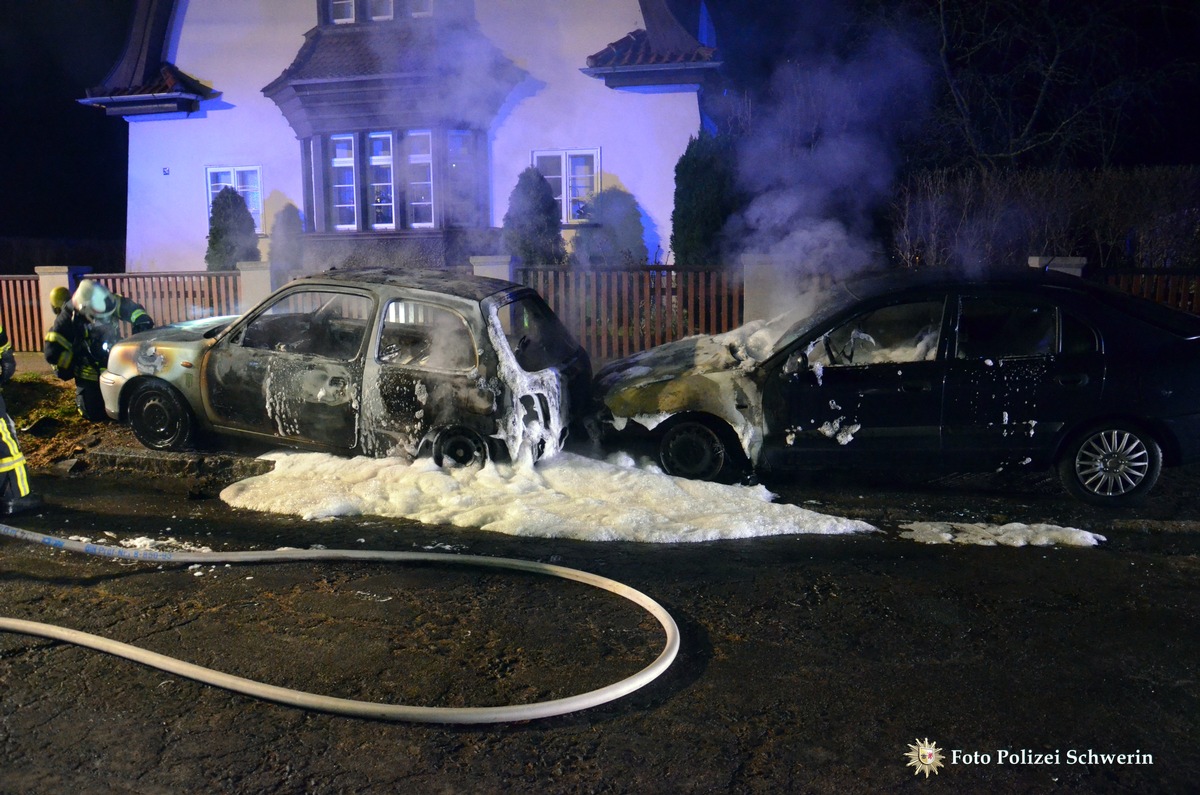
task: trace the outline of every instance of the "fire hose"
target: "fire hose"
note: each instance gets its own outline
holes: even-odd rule
[[[0,617],[0,631],[39,636],[98,650],[193,680],[257,698],[299,708],[372,719],[447,724],[487,724],[540,719],[588,709],[626,696],[655,680],[672,664],[680,645],[678,626],[668,612],[646,594],[609,578],[566,567],[518,559],[444,553],[326,549],[217,552],[181,552],[114,547],[64,539],[0,524],[1,535],[62,550],[121,560],[176,564],[181,563],[272,563],[321,560],[448,563],[539,574],[579,582],[620,596],[642,607],[660,623],[667,639],[663,650],[651,664],[630,676],[601,688],[568,697],[527,704],[487,707],[431,707],[378,703],[321,695],[258,682],[207,668],[101,636],[44,623]]]

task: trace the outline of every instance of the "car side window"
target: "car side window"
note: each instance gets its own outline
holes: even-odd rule
[[[1082,354],[1097,351],[1098,334],[1090,325],[1064,311],[1061,315],[1060,347],[1063,354]]]
[[[943,299],[890,305],[857,316],[820,337],[809,353],[809,363],[825,366],[853,366],[890,363],[901,363],[933,360],[937,356],[944,305]]]
[[[1056,307],[1048,303],[1013,297],[980,297],[966,296],[961,299],[955,355],[959,359],[996,359],[1050,355],[1058,351],[1058,312]]]
[[[281,296],[245,326],[233,341],[243,347],[309,355],[345,361],[353,360],[360,351],[369,319],[372,315],[373,301],[365,295],[319,290],[296,290]]]
[[[463,317],[450,309],[425,302],[406,300],[396,300],[388,303],[385,308],[379,334],[377,359],[382,363],[442,370],[468,370],[477,364],[477,354],[474,339]]]

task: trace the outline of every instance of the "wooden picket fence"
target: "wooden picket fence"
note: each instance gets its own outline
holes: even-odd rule
[[[743,293],[741,274],[713,269],[665,268],[642,270],[578,270],[560,267],[520,267],[515,270],[515,280],[536,289],[597,363],[629,355],[663,343],[693,335],[723,333],[743,323]]]
[[[27,276],[0,276],[0,320],[15,351],[21,352],[42,350],[45,331],[39,303],[38,277],[33,275]]]
[[[1163,269],[1106,269],[1098,272],[1097,279],[1124,292],[1195,314],[1200,314],[1200,272],[1193,270]]]
[[[88,277],[115,293],[129,298],[144,306],[157,326],[212,316],[237,314],[241,309],[241,282],[239,272],[220,272],[192,271],[188,272],[121,274],[92,274]]]
[[[741,274],[718,269],[660,268],[641,270],[576,270],[558,267],[518,267],[514,279],[539,291],[597,364],[695,334],[715,334],[730,330],[744,323]],[[242,290],[239,272],[186,272],[119,274],[92,274],[88,277],[144,305],[157,325],[218,315],[235,314],[242,309]],[[1200,272],[1171,269],[1104,270],[1091,277],[1133,295],[1200,315]],[[45,334],[37,276],[0,276],[0,319],[16,352],[41,351]]]

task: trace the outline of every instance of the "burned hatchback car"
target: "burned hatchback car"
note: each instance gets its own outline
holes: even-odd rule
[[[667,473],[701,479],[733,480],[752,469],[760,472],[831,467],[939,472],[1056,468],[1066,490],[1093,504],[1117,505],[1144,497],[1156,483],[1161,467],[1200,459],[1200,318],[1073,277],[1051,273],[1029,273],[967,281],[904,273],[843,282],[811,302],[817,309],[789,322],[754,323],[724,335],[683,339],[606,365],[596,376],[600,420],[623,434],[649,435]]]
[[[534,459],[559,449],[569,425],[588,401],[591,373],[589,358],[534,289],[499,280],[433,271],[367,269],[329,272],[290,283],[241,316],[183,322],[131,336],[114,347],[100,384],[109,416],[129,423],[141,443],[156,450],[187,450],[203,439],[229,437],[340,454],[414,457],[429,451],[438,463],[466,464],[492,457],[514,460],[525,454]]]

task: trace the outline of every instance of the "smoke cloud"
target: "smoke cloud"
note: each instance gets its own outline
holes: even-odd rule
[[[857,41],[824,41],[818,46],[808,32],[808,49],[776,68],[762,97],[751,102],[738,154],[739,186],[752,198],[745,210],[731,218],[724,231],[727,259],[753,269],[771,268],[771,315],[793,308],[811,277],[838,278],[882,265],[883,255],[875,232],[879,209],[890,197],[897,166],[897,149],[902,131],[925,109],[931,71],[915,47],[895,30],[856,31]],[[837,26],[846,38],[851,28]]]

